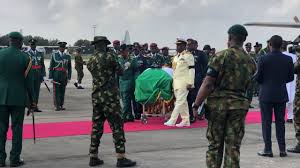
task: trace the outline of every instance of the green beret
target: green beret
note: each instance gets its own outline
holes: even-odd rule
[[[23,37],[21,33],[17,32],[12,32],[8,34],[9,38],[22,39],[23,39]]]
[[[232,26],[231,26],[228,31],[228,34],[232,34],[244,36],[248,36],[248,33],[245,27],[241,25],[237,24]]]

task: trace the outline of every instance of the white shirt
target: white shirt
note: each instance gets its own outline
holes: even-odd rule
[[[296,85],[296,81],[297,75],[294,75],[294,79],[293,81],[286,84],[288,94],[289,100],[288,104],[289,103],[293,103],[295,97]],[[297,58],[297,56],[296,55],[285,51],[285,52],[282,53],[292,58],[294,64],[295,62],[296,64]]]

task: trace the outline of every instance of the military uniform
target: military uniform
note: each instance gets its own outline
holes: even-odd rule
[[[145,56],[140,53],[140,54],[132,56],[134,57],[132,58],[136,59],[137,65],[137,72],[138,70],[137,74],[140,75],[142,73],[148,68],[147,59]],[[134,109],[135,119],[140,119],[142,112],[142,105],[135,101],[135,97],[134,97],[133,101],[133,105]],[[136,95],[132,95],[134,96]]]
[[[218,74],[216,81],[215,91],[208,97],[207,101],[208,109],[210,112],[208,123],[207,138],[210,144],[207,153],[207,163],[208,167],[220,167],[222,163],[224,140],[225,137],[225,156],[224,167],[239,167],[239,157],[241,142],[244,136],[245,118],[249,108],[250,102],[245,95],[247,90],[251,83],[252,77],[255,73],[256,67],[254,60],[249,57],[242,48],[232,47],[217,54],[217,56],[212,59],[208,66],[209,66],[208,73],[215,70]]]
[[[68,81],[71,80],[72,71],[71,60],[71,56],[65,53],[62,53],[59,51],[53,53],[51,59],[49,69],[49,79],[53,79],[53,91],[54,107],[55,105],[57,111],[62,110],[64,110],[63,104],[64,105],[65,92]]]
[[[137,62],[138,69],[138,73],[140,74],[144,72],[149,66],[147,62],[147,59],[144,55],[140,54],[133,57],[134,58],[135,58]]]
[[[138,66],[137,61],[136,59],[131,57],[128,54],[128,58],[125,58],[122,56],[119,57],[119,63],[124,70],[123,74],[119,76],[119,81],[120,93],[123,105],[122,112],[122,118],[124,121],[129,120],[134,120],[134,118],[132,114],[132,109],[131,102],[134,101],[134,97],[135,81],[138,75]],[[139,115],[141,114],[137,114],[135,115]]]
[[[214,88],[213,92],[208,96],[206,109],[208,112],[206,116],[208,120],[207,137],[209,143],[208,150],[206,154],[206,159],[207,167],[212,168],[220,168],[222,164],[224,145],[225,145],[224,167],[240,167],[240,148],[245,130],[245,120],[249,107],[250,102],[245,95],[248,88],[256,71],[256,65],[253,59],[248,56],[242,47],[233,46],[216,54],[209,63],[208,68],[207,75],[215,79]],[[245,28],[240,25],[233,25],[228,31],[228,35],[232,34],[244,36],[246,37],[248,34]],[[194,107],[195,111],[201,104],[197,96]],[[205,97],[200,97],[201,101]]]
[[[256,56],[256,62],[259,62],[259,59],[263,56],[268,55],[266,54],[270,53],[270,51],[268,47],[264,47],[266,48],[260,50],[258,54],[258,56]]]
[[[194,87],[195,71],[194,67],[195,63],[193,55],[188,51],[184,51],[174,56],[173,65],[173,87],[176,100],[175,105],[175,107],[173,111],[170,119],[165,124],[165,125],[170,126],[174,126],[176,122],[179,115],[180,113],[182,120],[182,122],[176,126],[182,127],[183,126],[189,126],[190,122],[188,106],[187,98],[189,91],[187,88],[188,84],[189,85],[193,88]],[[182,40],[177,40],[177,44],[183,43],[187,43],[186,42]]]
[[[32,61],[32,70],[34,78],[34,86],[33,86],[35,91],[36,99],[37,97],[37,102],[35,103],[38,103],[40,91],[40,87],[42,82],[43,82],[43,79],[46,75],[45,67],[44,62],[44,57],[43,53],[39,52],[36,50],[29,49],[29,50],[25,52],[29,55]],[[31,44],[37,42],[34,40],[30,40],[30,42]]]
[[[100,140],[103,134],[104,123],[106,119],[107,120],[111,128],[115,146],[115,150],[118,156],[123,156],[118,159],[117,166],[131,166],[135,166],[137,162],[133,162],[130,160],[125,158],[125,142],[126,142],[124,133],[123,122],[120,115],[120,110],[121,108],[119,98],[119,91],[118,86],[117,75],[120,75],[122,73],[122,69],[117,60],[117,56],[113,53],[101,51],[97,51],[90,59],[87,64],[87,69],[91,72],[93,79],[92,102],[93,106],[92,127],[91,141],[89,153],[90,157],[90,166],[95,166],[103,164],[103,161],[98,158],[98,149],[100,144]],[[102,36],[96,36],[93,40],[92,45],[99,42],[105,42],[107,46],[111,43],[106,37]]]
[[[74,85],[79,89],[83,89],[83,87],[81,85],[82,80],[84,76],[83,67],[83,65],[86,63],[84,62],[82,57],[79,49],[77,50],[79,51],[75,56],[75,69],[77,72],[77,83]]]
[[[164,64],[164,58],[158,53],[150,53],[148,56],[149,60],[148,58],[148,65],[151,67],[162,67]]]
[[[11,166],[19,166],[23,164],[23,163],[20,159],[22,148],[22,136],[25,107],[36,100],[33,84],[34,75],[31,69],[31,65],[32,63],[30,58],[27,54],[23,53],[20,49],[14,46],[9,47],[1,50],[0,53],[0,166],[4,168],[6,157],[7,157],[5,149],[6,142],[9,125],[9,117],[11,116],[12,127],[13,137],[12,144],[12,148],[10,154],[10,158]],[[19,39],[19,40],[23,39],[22,35],[17,32],[13,32],[9,34],[9,38]]]
[[[296,76],[297,74],[296,85],[296,89],[294,102],[293,119],[294,126],[295,130],[295,135],[297,142],[296,146],[292,148],[288,148],[287,151],[290,152],[296,153],[300,153],[300,61],[299,56],[296,63],[295,64],[294,69]]]
[[[166,56],[162,55],[163,62],[163,66],[168,67],[172,67],[172,56],[168,55]]]
[[[254,94],[256,91],[254,90],[257,90],[258,84],[255,80],[252,80],[251,84],[249,88],[246,93],[246,95],[250,101],[250,105],[251,104]],[[248,53],[246,52],[250,58],[254,60],[256,64],[256,54],[253,52],[248,52]]]

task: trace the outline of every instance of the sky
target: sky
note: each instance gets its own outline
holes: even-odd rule
[[[227,35],[227,31],[230,26],[234,24],[242,24],[247,22],[256,21],[293,22],[293,17],[299,14],[300,4],[300,0],[0,0],[1,7],[0,14],[0,35],[4,35],[12,31],[18,31],[22,29],[23,35],[37,35],[45,37],[49,39],[57,39],[67,42],[72,45],[77,39],[85,39],[92,40],[94,34],[93,25],[97,25],[96,30],[96,35],[103,35],[108,37],[111,41],[117,39],[122,40],[127,29],[130,34],[131,42],[137,41],[142,43],[149,42],[147,43],[155,42],[161,47],[168,46],[174,49],[176,38],[192,38],[198,40],[200,49],[207,43],[219,50],[226,48]],[[264,44],[267,39],[276,34],[280,35],[287,40],[294,40],[300,33],[300,29],[267,28],[257,27],[247,27],[249,35],[247,41],[254,43],[258,41]]]

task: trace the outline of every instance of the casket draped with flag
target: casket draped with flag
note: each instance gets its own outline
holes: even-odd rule
[[[146,69],[142,74],[137,77],[135,84],[135,98],[138,103],[145,104],[150,104],[154,103],[160,98],[167,101],[171,100],[173,95],[172,88],[172,78],[168,73],[161,69]]]

